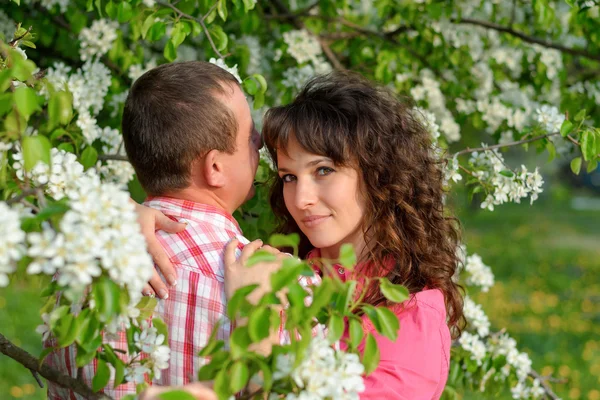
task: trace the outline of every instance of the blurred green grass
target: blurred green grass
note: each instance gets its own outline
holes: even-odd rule
[[[500,206],[496,212],[483,211],[463,204],[456,207],[464,230],[464,238],[469,254],[478,253],[494,271],[497,284],[487,293],[474,295],[474,299],[483,305],[489,316],[494,330],[506,328],[519,344],[520,348],[530,354],[535,369],[542,374],[552,374],[564,383],[552,383],[555,392],[563,399],[600,400],[600,330],[600,211],[576,211],[569,207],[568,198],[548,195],[532,206],[527,203]],[[37,356],[41,349],[41,337],[34,331],[40,320],[37,311],[43,302],[39,295],[41,288],[39,281],[30,278],[28,283],[0,289],[0,331],[11,340]],[[0,399],[46,399],[45,390],[38,388],[31,374],[16,362],[0,354]],[[477,399],[486,398],[481,393],[465,394],[464,399]],[[511,398],[507,393],[502,398]]]

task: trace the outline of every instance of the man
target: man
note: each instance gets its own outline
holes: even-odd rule
[[[167,293],[159,292],[160,301],[155,314],[161,317],[169,329],[170,365],[156,382],[161,385],[182,385],[195,380],[201,364],[197,354],[206,343],[217,322],[226,319],[218,331],[218,339],[228,339],[232,325],[226,318],[224,283],[223,250],[231,238],[237,237],[243,244],[248,243],[231,214],[253,195],[253,180],[258,165],[261,137],[254,127],[248,104],[235,77],[218,66],[202,62],[186,62],[162,65],[142,75],[133,85],[126,101],[122,124],[125,148],[140,182],[149,196],[146,204],[176,221],[186,223],[188,227],[176,234],[157,232],[157,238],[177,273],[165,278],[172,284]],[[56,354],[57,362],[74,374],[75,349],[69,348],[62,354]],[[109,385],[104,393],[116,398],[135,392],[135,385],[130,382],[113,390]],[[48,399],[76,398],[72,393],[51,385]],[[95,363],[84,368],[84,379],[90,382],[95,370]],[[126,341],[123,336],[114,346],[126,350]]]

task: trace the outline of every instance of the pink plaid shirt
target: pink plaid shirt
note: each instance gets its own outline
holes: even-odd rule
[[[177,271],[177,284],[169,290],[169,299],[159,301],[155,314],[163,319],[169,329],[169,345],[171,349],[170,365],[154,383],[162,385],[181,385],[196,380],[198,371],[204,362],[197,354],[207,343],[211,333],[218,321],[225,321],[218,330],[217,339],[228,340],[232,326],[226,315],[226,298],[224,290],[224,248],[231,238],[237,237],[242,245],[247,244],[248,240],[244,238],[238,224],[232,216],[216,207],[167,197],[154,197],[147,200],[146,205],[159,210],[174,220],[188,223],[186,230],[177,234],[169,234],[162,231],[157,232],[157,236]],[[75,361],[76,349],[72,346],[52,353],[46,360],[49,364],[73,376],[78,375]],[[48,400],[71,399],[83,400],[82,397],[49,382]],[[135,392],[135,385],[131,383],[122,384],[114,390],[111,382],[103,392],[116,399]],[[95,362],[84,367],[82,373],[83,380],[90,385],[97,367]],[[127,350],[126,336],[122,334],[116,342],[108,342],[115,348]],[[51,339],[45,346],[54,345]]]

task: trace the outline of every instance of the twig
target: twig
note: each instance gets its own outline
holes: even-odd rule
[[[8,43],[11,47],[15,47],[14,46],[19,40],[23,39],[26,35],[30,33],[32,29],[32,26],[30,26],[25,33],[15,38]]]
[[[558,400],[561,398],[555,394],[551,388],[547,383],[547,379],[545,379],[538,374],[535,370],[531,370],[529,374],[532,378],[537,379],[544,390],[547,396],[554,400]]]
[[[199,19],[183,12],[173,5],[169,3],[159,1],[156,3],[171,9],[177,13],[179,17],[193,20],[199,23],[208,39],[213,50],[219,58],[224,59],[224,55],[220,53],[215,44],[204,22],[205,16],[203,18]],[[207,15],[212,11],[212,7],[211,10]]]
[[[523,144],[528,143],[558,135],[561,133],[557,132],[538,136],[528,139],[521,140],[505,144],[499,144],[485,147],[473,148],[467,148],[458,152],[453,154],[450,158],[453,158],[461,155],[479,151],[489,151],[494,149],[511,147]]]
[[[40,388],[44,388],[44,385],[39,375],[36,371],[30,369],[30,371],[32,375],[38,384]]]
[[[7,200],[6,201],[6,205],[11,205],[19,202],[26,197],[29,196],[37,194],[37,188],[29,188],[31,189],[26,189],[24,190],[18,195]]]
[[[552,48],[571,55],[584,57],[596,61],[600,61],[600,54],[593,54],[581,49],[570,48],[554,42],[531,36],[517,30],[491,22],[468,18],[456,19],[456,18],[451,21],[460,24],[466,24],[484,27],[484,28],[506,33],[519,38],[526,42],[540,45],[547,48]]]
[[[109,399],[111,398],[101,393],[95,393],[90,387],[70,376],[62,373],[44,363],[40,365],[39,360],[35,357],[23,349],[15,345],[0,333],[0,353],[4,354],[18,362],[33,372],[37,373],[48,380],[53,382],[63,387],[71,390],[87,399],[94,400]]]
[[[127,156],[126,155],[114,154],[102,154],[98,156],[98,159],[102,161],[110,160],[123,161],[129,161]]]
[[[201,18],[201,21],[203,21],[215,10],[219,3],[219,1],[216,1],[206,14]]]

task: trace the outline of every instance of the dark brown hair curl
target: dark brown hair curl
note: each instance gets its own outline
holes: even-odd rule
[[[273,160],[277,160],[277,149],[285,151],[292,135],[306,151],[331,158],[336,165],[351,166],[359,171],[366,204],[362,227],[366,243],[365,252],[359,256],[369,267],[368,275],[388,278],[391,282],[404,285],[413,293],[427,289],[440,289],[444,295],[448,316],[448,324],[454,336],[458,336],[464,324],[463,301],[459,286],[452,279],[458,266],[457,246],[460,239],[459,222],[445,211],[442,163],[433,150],[431,136],[416,116],[410,101],[400,101],[389,90],[374,85],[358,75],[347,72],[335,72],[311,80],[291,104],[270,109],[265,116],[263,127],[264,140]],[[275,178],[271,190],[271,205],[280,222],[278,231],[284,233],[298,232],[302,238],[300,252],[303,257],[312,247],[284,205],[282,180]],[[367,291],[366,302],[377,305],[386,301],[379,289],[374,287]],[[393,269],[383,267],[389,259],[396,261]]]

